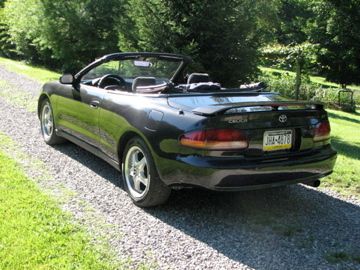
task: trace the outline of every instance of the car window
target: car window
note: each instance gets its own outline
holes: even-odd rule
[[[82,81],[86,80],[90,80],[101,77],[108,74],[118,74],[119,72],[119,68],[120,62],[118,61],[109,61],[98,66],[91,70],[86,74],[83,76]]]
[[[82,77],[82,81],[87,81],[99,78],[105,75],[110,74],[119,76],[125,79],[133,79],[137,77],[154,77],[160,81],[169,81],[178,68],[181,62],[180,60],[167,60],[154,57],[143,58],[118,60],[113,60],[102,64],[94,68]]]

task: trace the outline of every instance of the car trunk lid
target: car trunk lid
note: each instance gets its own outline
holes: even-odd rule
[[[203,95],[169,98],[169,105],[192,113],[206,117],[202,129],[225,129],[229,128],[243,131],[247,136],[249,141],[248,148],[240,151],[234,151],[252,157],[261,156],[286,155],[292,153],[298,153],[302,151],[308,151],[317,147],[320,143],[314,142],[315,127],[323,121],[327,121],[327,116],[321,103],[287,100],[274,93],[238,94],[233,94],[220,96],[208,95]],[[233,155],[232,151],[228,149],[220,155]]]

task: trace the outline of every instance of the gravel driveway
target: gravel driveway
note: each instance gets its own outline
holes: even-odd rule
[[[172,194],[168,204],[154,209],[145,210],[135,207],[121,187],[119,173],[106,163],[78,147],[70,143],[54,147],[47,146],[42,140],[36,113],[30,112],[3,96],[0,100],[0,130],[19,144],[21,151],[44,162],[49,175],[44,183],[48,188],[61,186],[72,192],[71,199],[64,203],[64,208],[72,212],[75,219],[91,231],[95,240],[103,234],[107,235],[111,247],[121,259],[131,258],[133,267],[142,263],[150,264],[157,269],[360,269],[360,202],[343,199],[330,191],[313,189],[299,185],[276,189],[236,193],[216,193],[192,190],[177,191]],[[26,99],[30,102],[36,99],[41,86],[34,81],[6,70],[0,65],[0,80],[7,82],[14,92],[26,94]]]

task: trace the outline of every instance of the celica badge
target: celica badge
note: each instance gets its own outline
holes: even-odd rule
[[[248,118],[245,116],[233,116],[231,117],[227,117],[223,120],[227,121],[230,124],[247,123],[248,122]]]

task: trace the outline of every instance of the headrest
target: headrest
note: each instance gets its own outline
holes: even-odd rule
[[[189,92],[215,92],[221,90],[221,85],[218,83],[208,82],[206,83],[197,83],[189,84],[187,90]]]
[[[240,87],[239,88],[243,90],[249,90],[253,91],[266,89],[267,87],[266,83],[262,82],[257,82],[259,83],[244,84],[240,85]]]
[[[205,83],[210,81],[210,78],[208,74],[204,73],[193,73],[189,75],[187,82],[187,84],[198,83]]]
[[[147,86],[156,85],[156,79],[153,77],[137,77],[133,80],[132,87],[132,91],[135,92],[138,86]]]

